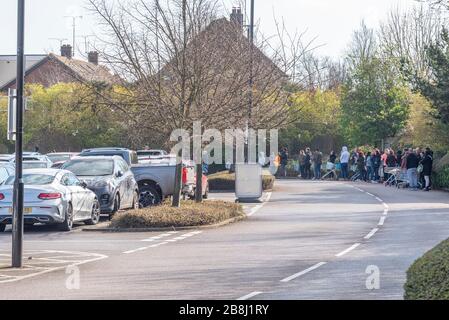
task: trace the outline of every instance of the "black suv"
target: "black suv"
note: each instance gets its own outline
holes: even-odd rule
[[[139,195],[138,186],[133,174],[130,169],[129,165],[125,162],[123,158],[119,156],[95,156],[89,157],[85,156],[83,157],[74,157],[62,166],[63,169],[73,172],[78,178],[86,183],[89,189],[95,192],[100,202],[102,214],[109,214],[110,217],[120,209],[139,208]]]

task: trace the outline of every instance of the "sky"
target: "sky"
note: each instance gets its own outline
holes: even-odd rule
[[[307,40],[315,39],[314,43],[318,54],[336,58],[344,54],[344,50],[351,38],[352,33],[360,24],[363,19],[371,27],[377,27],[380,20],[384,19],[391,9],[397,7],[405,9],[417,4],[415,0],[255,0],[255,14],[259,29],[266,37],[275,34],[275,19],[284,21],[285,25],[290,33],[307,31],[305,36]],[[59,41],[55,38],[62,39],[68,43],[72,43],[72,19],[64,16],[83,16],[77,20],[77,47],[84,52],[86,35],[89,42],[93,41],[97,26],[94,18],[86,9],[86,0],[26,0],[26,36],[25,53],[30,54],[38,54],[50,52],[59,52]],[[17,0],[0,0],[2,5],[0,13],[0,54],[16,54],[16,8]],[[225,8],[229,10],[239,1],[229,0],[220,0]]]

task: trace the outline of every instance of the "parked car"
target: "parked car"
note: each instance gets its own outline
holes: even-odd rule
[[[88,156],[92,157],[93,156],[119,156],[123,158],[125,160],[128,165],[136,164],[138,163],[138,159],[137,154],[135,151],[124,148],[97,148],[93,149],[87,149],[82,151],[79,155],[81,157]]]
[[[47,168],[51,167],[53,163],[52,162],[47,156],[32,152],[24,152],[23,154],[23,158],[22,158],[24,162],[29,161],[37,161],[46,162],[47,164]],[[15,163],[15,154],[10,154],[12,155],[6,155],[0,156],[0,162],[4,162]]]
[[[139,192],[137,183],[130,168],[123,158],[119,156],[79,156],[71,159],[62,166],[63,169],[71,171],[80,179],[86,182],[88,188],[94,192],[99,200],[102,214],[107,214],[111,217],[120,209],[139,208]]]
[[[86,184],[82,182],[72,173],[66,170],[44,169],[28,169],[23,171],[23,178],[25,186],[24,193],[24,223],[30,225],[38,223],[49,224],[57,224],[62,231],[69,231],[73,228],[73,223],[83,221],[87,224],[93,225],[99,222],[100,216],[99,203],[95,194],[87,188]],[[0,188],[0,231],[4,231],[7,224],[11,224],[12,218],[12,211],[13,185],[15,180],[15,176],[10,176]]]
[[[151,150],[141,150],[137,151],[138,160],[148,160],[150,159],[168,155],[168,153],[164,150],[158,150],[155,149]]]
[[[0,185],[4,183],[9,177],[14,175],[15,173],[15,166],[9,163],[0,163]]]
[[[29,169],[46,168],[50,168],[52,167],[50,163],[46,161],[34,160],[27,160],[22,162],[23,169]]]
[[[52,168],[60,168],[65,162],[78,155],[78,153],[70,152],[58,152],[54,153],[49,153],[45,155],[52,161]]]

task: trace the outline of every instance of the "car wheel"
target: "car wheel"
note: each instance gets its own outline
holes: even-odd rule
[[[6,224],[0,224],[0,232],[4,232],[6,228]]]
[[[63,223],[61,225],[60,223],[59,229],[62,231],[71,231],[73,227],[73,208],[71,204],[68,204],[65,215],[65,219]]]
[[[97,225],[100,220],[100,206],[98,200],[95,200],[92,208],[91,217],[89,220],[85,221],[85,224],[88,225]]]
[[[159,193],[156,189],[156,188],[150,185],[145,185],[140,188],[139,194],[140,192],[139,196],[140,208],[144,208],[160,204],[161,202],[161,197]]]

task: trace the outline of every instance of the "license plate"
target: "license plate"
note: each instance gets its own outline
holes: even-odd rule
[[[32,213],[32,208],[28,208],[26,206],[23,210],[24,214],[28,214]],[[13,212],[13,208],[9,208],[9,213],[12,214]]]

